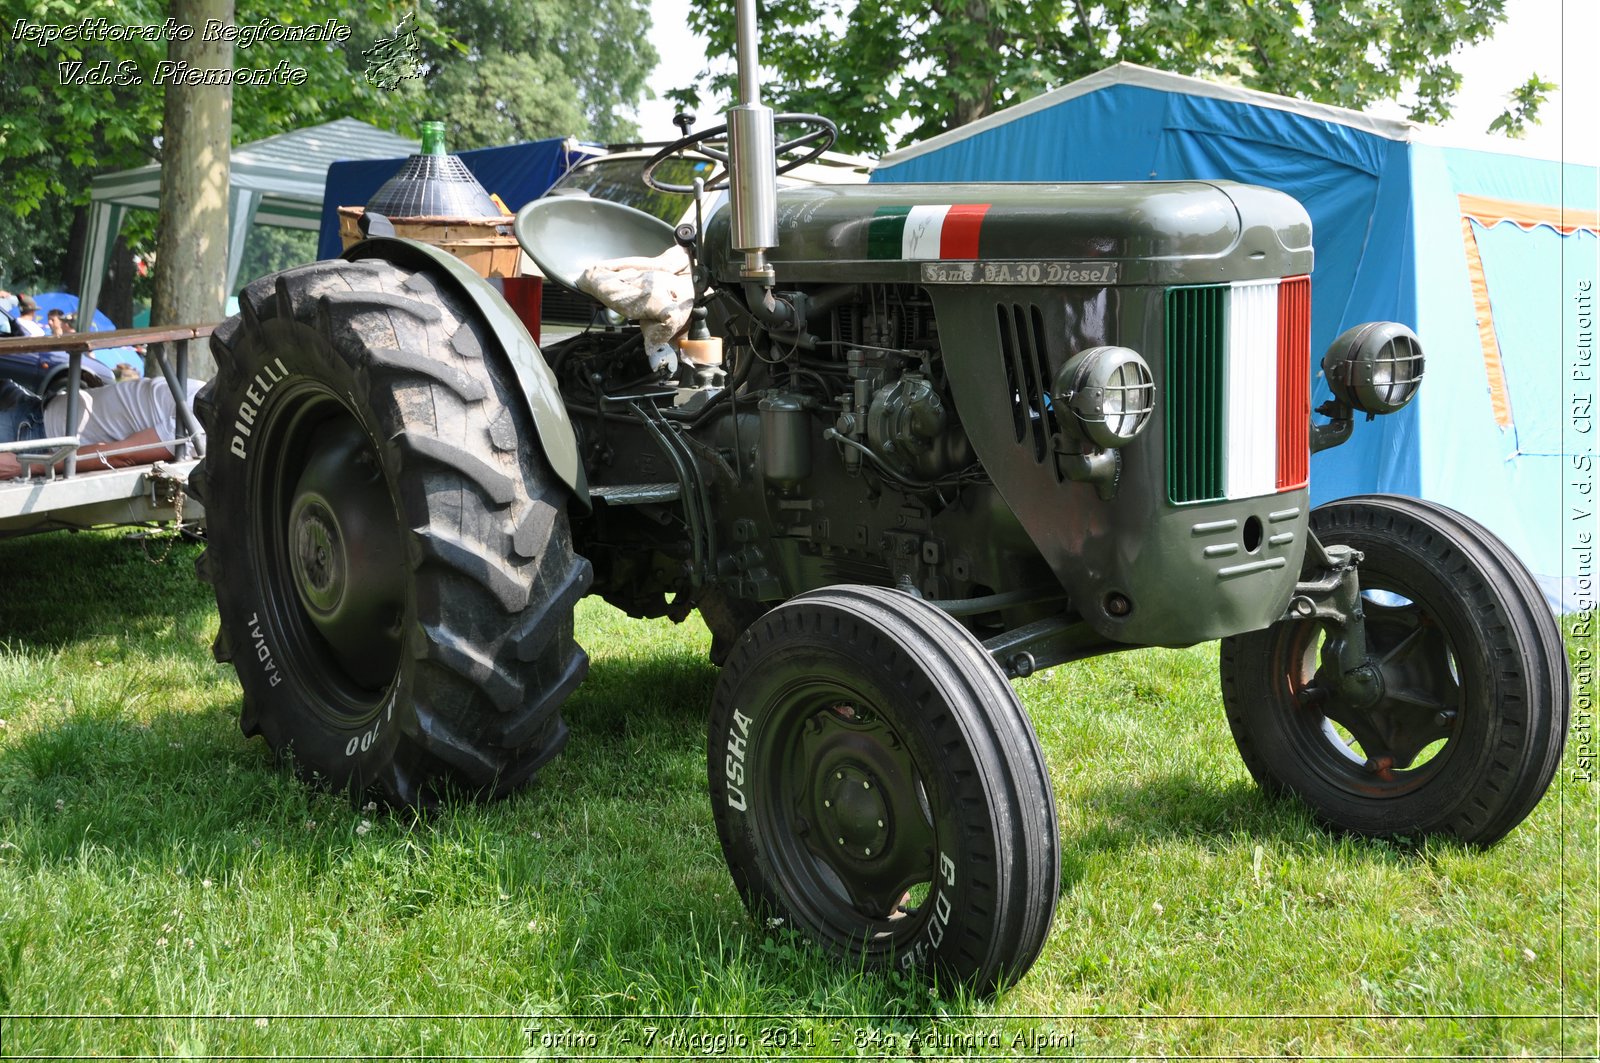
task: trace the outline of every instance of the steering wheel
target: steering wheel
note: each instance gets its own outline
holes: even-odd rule
[[[692,149],[698,154],[722,163],[723,168],[704,184],[705,190],[716,190],[726,186],[729,174],[730,157],[725,147],[714,147],[708,142],[726,139],[728,130],[726,124],[711,127],[683,137],[661,149],[644,164],[641,177],[647,186],[658,191],[678,193],[693,193],[694,187],[659,181],[655,178],[655,170],[665,161],[681,152]],[[775,173],[783,174],[812,161],[834,144],[837,138],[837,127],[832,121],[819,115],[802,113],[774,115],[774,126],[796,125],[809,130],[775,146],[774,153],[780,161]],[[808,149],[800,156],[788,161],[782,161],[783,155],[803,148]]]

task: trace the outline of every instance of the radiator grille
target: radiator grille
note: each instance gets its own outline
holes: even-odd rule
[[[582,293],[559,284],[547,278],[543,286],[541,309],[541,321],[546,324],[555,323],[588,327],[600,318],[604,308],[599,302]]]
[[[1168,497],[1177,504],[1218,499],[1223,496],[1225,350],[1228,287],[1224,286],[1171,287],[1165,294],[1166,349],[1165,354],[1165,423]]]

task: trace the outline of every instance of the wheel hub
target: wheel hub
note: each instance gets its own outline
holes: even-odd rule
[[[1379,703],[1384,697],[1385,685],[1379,662],[1369,656],[1367,663],[1344,674],[1339,681],[1339,695],[1342,702],[1353,710],[1366,710]]]
[[[307,461],[290,494],[286,524],[288,561],[297,597],[314,629],[321,635],[346,673],[360,685],[373,690],[387,685],[399,662],[399,641],[404,610],[405,554],[400,523],[384,477],[364,433],[350,417],[334,417],[316,429],[309,442]]]
[[[1323,732],[1342,757],[1364,765],[1364,772],[1383,787],[1423,777],[1413,773],[1428,747],[1454,737],[1462,694],[1449,641],[1430,613],[1416,602],[1393,594],[1389,603],[1370,601],[1364,604],[1368,654],[1364,664],[1339,674],[1336,648],[1326,654],[1312,685],[1302,691],[1301,704],[1314,714],[1343,727],[1361,752],[1326,725]]]
[[[895,919],[908,888],[931,879],[935,860],[933,827],[914,761],[894,731],[875,714],[840,702],[814,715],[802,730],[799,753],[804,765],[804,789],[795,796],[798,820],[808,825],[803,843],[815,858],[832,871],[848,895],[848,902],[861,914],[873,919]]]
[[[306,609],[315,616],[326,617],[335,612],[345,592],[348,567],[338,523],[326,501],[319,495],[309,492],[298,497],[290,517],[291,535],[291,559],[297,588]]]
[[[853,762],[845,762],[823,778],[818,789],[822,796],[822,808],[818,817],[826,839],[831,839],[842,856],[856,860],[883,856],[889,836],[890,808],[883,798],[884,790],[869,770]]]

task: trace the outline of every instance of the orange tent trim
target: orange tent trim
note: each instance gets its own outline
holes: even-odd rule
[[[1488,229],[1502,223],[1510,223],[1528,232],[1545,225],[1564,236],[1582,232],[1600,236],[1600,213],[1553,206],[1462,194],[1458,196],[1464,245],[1475,314],[1495,420],[1502,429],[1512,429],[1514,422],[1502,355],[1495,331],[1485,272],[1473,223]]]
[[[1525,230],[1531,230],[1539,226],[1548,226],[1565,236],[1581,231],[1600,236],[1600,213],[1589,211],[1463,194],[1458,196],[1461,214],[1485,227],[1492,227],[1506,221]]]
[[[1497,424],[1504,430],[1514,426],[1503,361],[1494,326],[1485,273],[1473,225],[1474,217],[1464,214],[1461,223],[1472,297],[1493,412]]]

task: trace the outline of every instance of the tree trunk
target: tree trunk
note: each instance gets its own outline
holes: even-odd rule
[[[185,85],[169,83],[165,86],[161,180],[152,325],[219,322],[225,305],[228,232],[229,153],[231,144],[232,86]],[[231,41],[203,41],[203,29],[208,19],[233,22],[234,0],[171,0],[171,14],[177,23],[195,28],[188,41],[169,40],[168,58],[200,70],[233,66]],[[194,344],[190,350],[190,374],[209,379],[216,367],[205,344]]]
[[[81,294],[80,287],[81,270],[87,236],[88,204],[74,208],[68,234],[61,270],[60,290],[76,295]],[[79,307],[85,311],[94,309]]]
[[[131,252],[125,237],[119,234],[113,246],[112,259],[105,278],[99,300],[100,308],[118,328],[126,328],[132,325],[133,268]],[[84,328],[80,316],[80,331]]]

